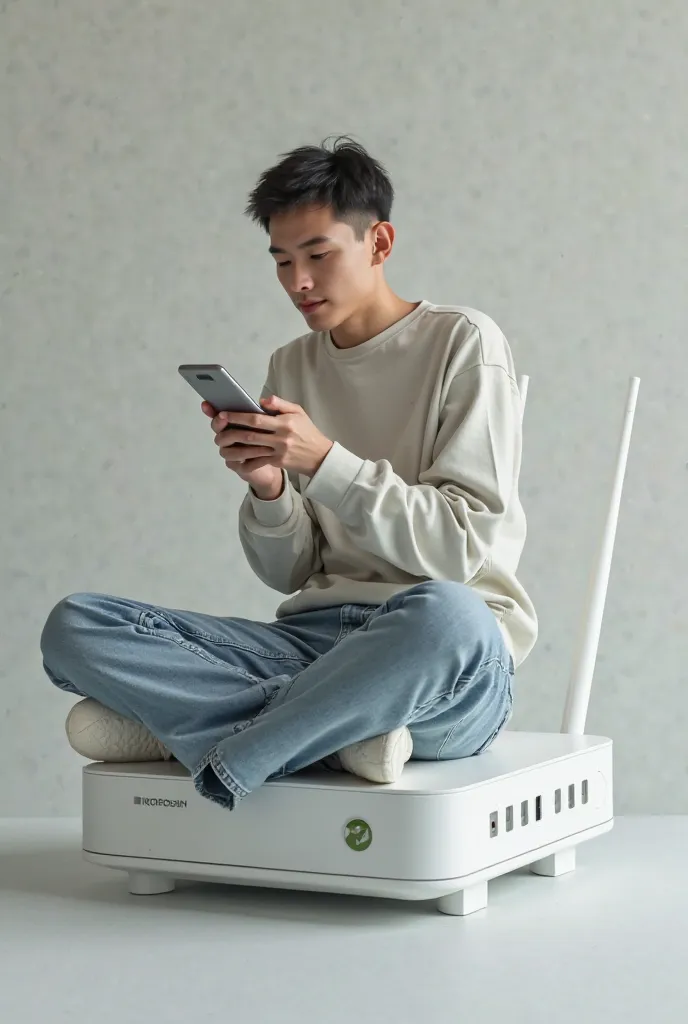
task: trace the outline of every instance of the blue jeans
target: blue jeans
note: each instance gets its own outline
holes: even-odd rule
[[[229,808],[269,779],[295,772],[353,743],[408,725],[413,739],[413,758],[428,760],[461,758],[485,751],[511,716],[513,663],[492,612],[470,588],[451,582],[425,582],[400,592],[381,606],[347,605],[294,614],[270,623],[163,608],[107,595],[75,594],[60,601],[47,618],[40,640],[44,666],[50,681],[69,693],[91,697],[121,715],[143,723],[192,774],[197,791]]]

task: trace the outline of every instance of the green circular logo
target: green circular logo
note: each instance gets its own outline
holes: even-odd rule
[[[352,819],[346,825],[344,831],[345,842],[349,848],[356,852],[362,852],[366,850],[371,846],[373,838],[372,830],[367,822],[362,819]]]

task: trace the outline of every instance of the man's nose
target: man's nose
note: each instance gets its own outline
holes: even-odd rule
[[[313,289],[313,281],[312,277],[305,268],[294,267],[292,270],[292,275],[290,283],[290,289],[295,294],[309,291]]]

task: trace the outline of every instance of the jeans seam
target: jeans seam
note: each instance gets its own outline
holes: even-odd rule
[[[309,659],[295,657],[289,654],[271,651],[265,648],[239,643],[198,630],[193,630],[181,627],[160,611],[146,611],[140,612],[139,625],[155,635],[168,639],[175,639],[171,637],[167,637],[163,631],[157,629],[143,620],[156,616],[166,622],[172,629],[177,631],[185,637],[194,637],[205,640],[220,647],[228,647],[237,651],[245,651],[275,661],[296,662],[306,664],[310,663]],[[177,642],[184,646],[183,640],[180,638]],[[217,663],[223,666],[222,660]]]
[[[333,643],[332,648],[336,647],[342,641],[356,631],[366,625],[369,619],[378,606],[371,606],[370,609],[362,614],[358,610],[360,606],[354,605],[341,606],[340,631]],[[362,619],[357,625],[356,621],[358,616]]]
[[[160,639],[175,643],[184,649],[197,655],[209,663],[222,668],[230,668],[243,677],[251,681],[255,681],[257,677],[238,666],[232,665],[205,651],[182,636],[169,635],[165,631],[157,629],[140,620],[139,628]],[[272,661],[293,662],[307,666],[311,662],[307,659],[291,658],[285,655],[281,655],[272,657]],[[227,643],[222,645],[237,650],[246,650],[261,657],[260,650],[241,645]],[[150,613],[143,612],[141,619]],[[211,638],[209,642],[214,642]],[[177,628],[171,624],[173,628]]]
[[[181,637],[170,636],[166,635],[163,631],[157,630],[148,626],[141,624],[140,628],[144,629],[151,635],[153,635],[160,639],[173,643],[182,648],[190,652],[195,654],[210,664],[220,667],[227,667],[226,663],[217,658]]]
[[[347,605],[343,605],[340,609],[340,625],[339,632],[332,645],[333,649],[349,631],[345,622]]]

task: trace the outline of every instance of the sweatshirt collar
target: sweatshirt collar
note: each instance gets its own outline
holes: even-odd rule
[[[430,307],[431,303],[427,300],[422,300],[415,309],[377,335],[358,345],[351,348],[338,348],[334,343],[329,332],[321,332],[325,348],[329,356],[334,359],[343,361],[361,359],[367,356],[385,342],[407,328],[415,321]]]

